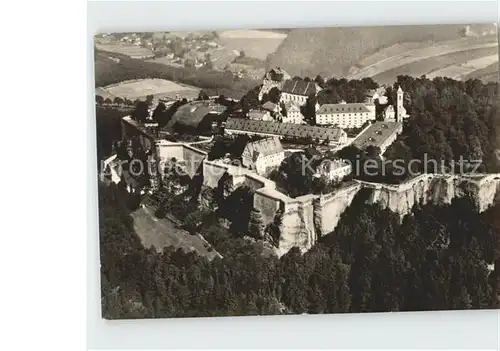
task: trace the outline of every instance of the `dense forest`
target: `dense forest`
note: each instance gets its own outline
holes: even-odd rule
[[[384,159],[379,158],[380,149],[370,146],[362,151],[352,144],[337,152],[339,157],[350,160],[353,165],[365,165],[369,159],[373,166],[366,172],[363,167],[355,170],[354,177],[358,179],[390,183],[399,183],[419,173],[466,172],[500,172],[500,163],[496,156],[498,141],[497,127],[499,119],[498,92],[498,84],[485,84],[478,80],[459,81],[440,77],[430,80],[425,77],[415,78],[407,76],[398,76],[397,82],[391,87],[387,88],[388,104],[395,102],[395,93],[400,85],[404,92],[404,105],[410,117],[404,121],[403,132],[384,154]]]
[[[414,159],[423,160],[444,160],[445,165],[452,168],[462,159],[471,163],[478,161],[482,164],[481,171],[497,172],[499,167],[495,152],[497,148],[497,128],[499,119],[498,92],[498,84],[485,84],[478,80],[457,81],[452,79],[439,77],[429,81],[426,77],[416,78],[405,76],[398,76],[397,81],[389,92],[389,101],[393,98],[392,94],[400,84],[405,94],[404,105],[410,116],[405,122],[402,135],[387,151],[385,156],[390,159],[401,158],[407,160]],[[434,171],[430,164],[429,171]]]
[[[498,259],[500,254],[498,206],[478,215],[472,201],[467,198],[456,200],[450,205],[440,207],[429,205],[415,208],[414,215],[406,216],[401,224],[396,214],[365,203],[364,195],[362,191],[343,215],[336,229],[303,255],[296,247],[280,258],[273,255],[264,255],[260,244],[232,237],[228,233],[218,239],[217,247],[230,246],[224,253],[224,258],[210,261],[194,253],[187,253],[171,248],[143,248],[134,232],[129,212],[120,199],[124,194],[120,186],[100,187],[99,194],[102,290],[103,317],[108,318],[140,318],[320,313],[435,310],[491,308],[496,307],[497,272],[489,273],[486,264]]]

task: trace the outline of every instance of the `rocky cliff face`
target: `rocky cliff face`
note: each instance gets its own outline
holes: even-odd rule
[[[472,177],[466,176],[440,175],[424,174],[408,182],[398,185],[393,185],[370,183],[362,183],[364,187],[368,188],[372,190],[368,203],[372,204],[377,203],[383,208],[388,208],[392,211],[398,213],[403,216],[411,212],[412,207],[416,204],[449,204],[454,198],[463,196],[466,194],[471,194],[476,203],[480,212],[493,205],[498,194],[498,190],[500,182],[500,175],[493,174],[489,175]]]
[[[362,189],[368,190],[367,204],[377,204],[383,208],[388,208],[402,217],[410,212],[415,204],[449,204],[455,198],[470,194],[475,201],[479,211],[482,212],[500,200],[500,174],[492,174],[481,176],[464,176],[425,174],[399,185],[359,182],[350,185],[330,194],[312,197],[312,207],[308,204],[288,212],[284,218],[281,237],[280,246],[277,252],[280,256],[294,246],[298,246],[304,251],[308,250],[320,237],[333,232],[339,221],[342,214],[352,202],[356,194]]]
[[[254,205],[262,214],[263,224],[267,227],[273,220],[278,210],[283,212],[282,220],[279,229],[279,238],[276,238],[276,253],[281,256],[293,247],[298,247],[303,251],[307,251],[317,242],[318,238],[333,232],[339,221],[342,214],[352,202],[356,194],[362,189],[368,193],[366,203],[379,205],[403,216],[410,213],[415,204],[449,204],[454,198],[471,194],[480,212],[484,211],[500,199],[500,174],[494,174],[470,176],[423,174],[405,183],[397,185],[356,181],[343,187],[330,194],[322,195],[307,195],[297,198],[291,198],[275,189],[275,184],[267,179],[256,183],[252,176],[247,174],[227,174],[230,186],[227,191],[231,192],[241,185],[251,186],[256,191],[254,198]],[[215,188],[221,177],[212,177],[206,166],[204,172],[204,185]],[[253,182],[248,183],[247,178]]]
[[[344,212],[351,203],[354,197],[362,187],[362,184],[354,183],[336,192],[329,194],[320,196],[314,200],[314,226],[318,237],[320,237],[333,231],[340,219],[341,214]]]
[[[317,241],[317,236],[314,224],[314,215],[313,202],[315,197],[307,195],[295,203],[285,204],[285,210],[282,223],[280,230],[281,233],[279,241],[279,245],[276,249],[276,253],[280,256],[286,253],[293,247],[299,247],[304,252],[311,248]]]

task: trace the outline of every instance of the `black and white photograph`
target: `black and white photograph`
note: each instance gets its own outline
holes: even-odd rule
[[[500,301],[500,172],[498,27],[493,23],[360,27],[233,29],[147,32],[103,32],[94,36],[95,115],[97,160],[99,241],[101,313],[103,319],[131,319],[467,310],[498,309]]]

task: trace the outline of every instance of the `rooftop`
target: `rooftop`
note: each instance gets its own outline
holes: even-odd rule
[[[311,137],[312,139],[329,140],[332,142],[338,142],[345,133],[341,128],[330,128],[314,126],[285,123],[277,123],[270,121],[262,121],[234,118],[228,118],[225,129],[236,130],[244,132],[270,134],[280,136],[304,138]]]
[[[401,128],[402,128],[402,122],[375,122],[363,132],[353,141],[353,145],[357,146],[358,148],[363,149],[369,146],[381,147],[384,142]]]
[[[362,103],[340,103],[338,104],[327,104],[321,105],[316,114],[322,114],[343,113],[354,113],[371,112],[366,106],[366,104]]]
[[[313,95],[317,93],[321,90],[317,84],[313,81],[298,80],[294,80],[288,79],[290,80],[285,81],[284,86],[283,84],[282,92],[296,95],[308,96]]]
[[[249,153],[254,161],[260,156],[264,156],[264,157],[282,152],[284,151],[281,143],[278,138],[274,137],[269,137],[257,141],[249,142],[245,147],[244,153]]]
[[[191,126],[196,126],[201,123],[205,116],[210,113],[216,114],[220,114],[227,110],[225,106],[209,101],[202,100],[204,101],[194,101],[181,106],[177,110],[173,116],[172,121],[178,122],[180,121],[185,124]]]
[[[156,133],[156,127],[149,127],[144,124],[140,123],[135,120],[130,117],[132,116],[126,116],[122,118],[122,121],[124,121],[129,124],[133,126],[138,130],[143,133],[147,135],[148,137],[153,138]]]
[[[250,110],[247,114],[251,119],[257,119],[259,120],[263,118],[269,113],[267,110],[253,109],[254,110]]]
[[[268,101],[262,105],[263,110],[264,109],[272,112],[275,111],[278,106],[270,101]]]
[[[286,111],[289,111],[296,110],[300,111],[300,109],[298,105],[294,102],[292,101],[288,101],[285,103],[285,107]]]

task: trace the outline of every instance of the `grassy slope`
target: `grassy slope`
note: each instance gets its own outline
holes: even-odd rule
[[[497,48],[487,48],[482,49],[460,52],[439,56],[421,60],[400,66],[386,71],[376,75],[372,78],[381,84],[391,84],[398,75],[410,75],[419,77],[419,76],[424,75],[433,71],[453,64],[456,62],[463,62],[490,55],[494,54],[497,50]]]
[[[399,43],[428,41],[433,42],[459,38],[459,32],[465,25],[422,25],[420,26],[399,26],[336,28],[304,28],[292,30],[271,59],[271,64],[281,66],[289,71],[293,75],[300,75],[315,76],[316,74],[340,76],[347,75],[349,68],[357,63],[359,59],[386,47]],[[484,29],[493,27],[491,25],[472,25],[471,30],[480,32]]]

